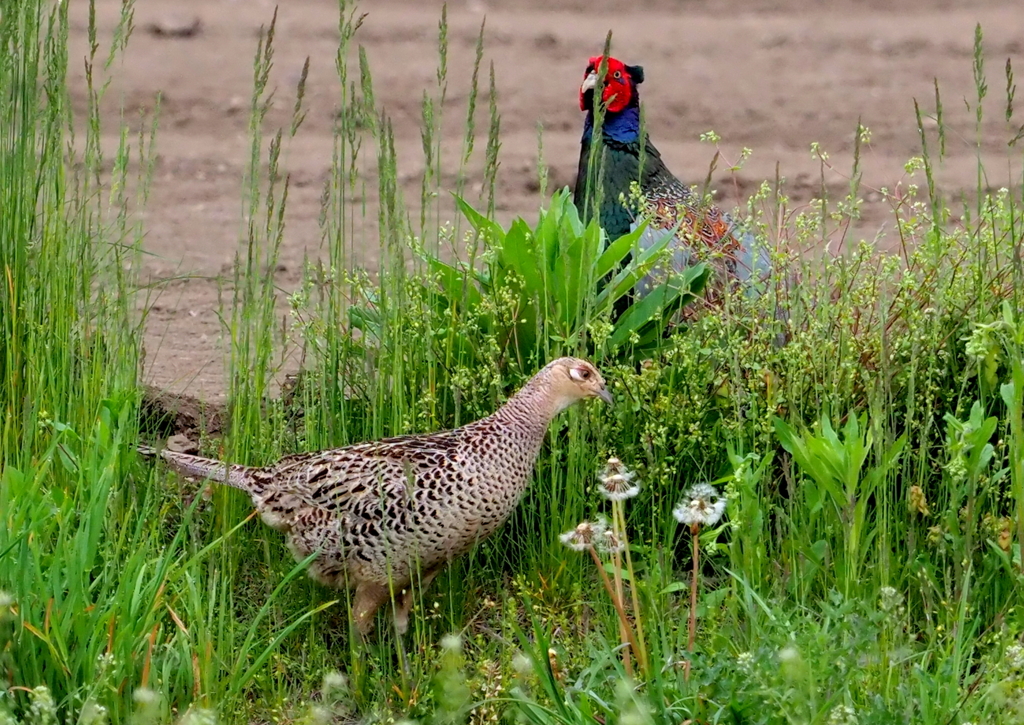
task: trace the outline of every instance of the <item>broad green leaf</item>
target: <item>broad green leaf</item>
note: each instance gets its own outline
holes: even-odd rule
[[[453,194],[457,205],[460,210],[477,232],[479,232],[491,245],[499,245],[504,243],[505,233],[498,223],[479,213],[475,209],[459,196]]]

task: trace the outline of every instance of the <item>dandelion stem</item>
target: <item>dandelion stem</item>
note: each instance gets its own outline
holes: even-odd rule
[[[599,572],[604,586],[612,601],[620,620],[620,631],[624,636],[630,649],[634,652],[639,651],[625,611],[621,601],[617,596],[594,546],[590,544],[587,548]],[[627,674],[632,675],[631,663],[625,658]]]
[[[612,555],[614,568],[614,583],[616,599],[620,602],[624,602],[624,592],[621,574],[621,559],[619,550],[615,550]],[[613,507],[612,522],[613,532],[620,536],[624,533],[619,527],[619,506],[621,502],[613,501]],[[623,661],[627,674],[632,675],[632,664],[630,651],[623,651]],[[625,641],[627,637],[627,623],[623,616],[619,622],[620,636],[620,641]],[[639,658],[639,651],[634,648],[635,653]]]
[[[627,569],[630,576],[630,593],[636,628],[637,642],[639,646],[637,653],[641,669],[646,678],[649,674],[648,661],[646,647],[646,641],[642,623],[641,610],[636,589],[636,579],[632,563],[628,538],[626,532],[623,501],[615,501],[613,505],[613,526],[618,527],[625,555]]]
[[[691,583],[690,602],[690,609],[688,621],[688,652],[692,653],[695,645],[696,615],[699,560],[699,523],[691,524],[690,530],[693,542],[693,563]],[[685,674],[686,679],[689,680],[690,664],[689,660],[686,665]]]

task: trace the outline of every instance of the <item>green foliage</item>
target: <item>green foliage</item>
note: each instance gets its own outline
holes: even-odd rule
[[[860,586],[872,536],[877,529],[868,525],[869,507],[876,505],[875,492],[895,471],[906,442],[906,435],[901,435],[881,452],[876,466],[863,471],[873,444],[873,435],[866,427],[867,415],[859,416],[850,415],[840,437],[833,428],[827,415],[821,419],[819,435],[809,432],[801,435],[779,417],[774,420],[780,445],[787,451],[807,478],[798,487],[796,507],[802,505],[802,529],[812,542],[802,553],[806,558],[804,573],[805,584],[810,569],[818,569],[829,563],[845,597],[850,597]],[[842,550],[831,550],[829,545],[836,532],[841,532]]]
[[[707,273],[698,267],[612,320],[612,310],[653,258],[635,254],[635,235],[607,241],[595,226],[582,226],[564,191],[554,195],[534,226],[492,221],[501,132],[492,72],[486,144],[476,144],[475,100],[466,119],[453,207],[442,184],[448,25],[440,24],[437,83],[423,98],[425,168],[416,235],[400,189],[393,131],[375,104],[371,71],[355,39],[362,16],[347,2],[340,6],[337,135],[320,221],[325,246],[292,296],[286,337],[276,335],[274,260],[284,236],[288,143],[302,130],[302,80],[287,128],[264,138],[273,62],[273,25],[258,39],[243,239],[222,318],[230,345],[231,413],[226,439],[202,444],[243,463],[389,435],[455,426],[490,412],[551,356],[589,354],[607,375],[619,404],[570,410],[553,426],[528,495],[509,525],[416,595],[411,634],[402,641],[385,629],[367,644],[349,638],[347,595],[308,582],[276,533],[251,520],[251,504],[237,492],[218,490],[211,498],[135,459],[140,300],[134,273],[142,230],[132,216],[147,191],[150,137],[122,141],[110,160],[100,153],[95,26],[91,22],[85,133],[72,137],[66,52],[68,3],[23,2],[1,18],[0,109],[0,723],[363,721],[593,723],[1007,723],[1020,721],[1024,675],[1021,542],[1024,538],[1024,354],[1021,178],[992,193],[982,167],[974,201],[953,210],[932,183],[948,142],[938,92],[932,125],[918,107],[922,155],[909,161],[900,191],[882,190],[902,245],[895,254],[848,241],[862,201],[856,172],[847,197],[791,208],[784,186],[763,185],[749,205],[756,232],[774,247],[777,276],[757,301],[733,294],[676,328],[665,321],[702,287]],[[630,532],[628,566],[605,562],[623,581],[622,605],[643,628],[651,674],[629,681],[618,649],[620,620],[589,564],[563,550],[557,536],[580,521],[609,514],[609,503],[594,495],[598,460],[619,456],[639,477],[641,493],[611,515]],[[689,543],[669,513],[691,484],[716,483],[729,499],[725,523],[701,529],[696,648],[687,645]],[[285,345],[298,346],[305,369],[290,401],[268,399]],[[355,265],[375,222],[381,266],[372,272]],[[979,148],[985,83],[979,30],[975,56]],[[818,241],[847,251],[820,261],[796,255]],[[132,33],[130,3],[115,34],[114,58]],[[375,194],[382,206],[374,220],[353,200]],[[485,179],[478,200],[466,200],[471,173]]]
[[[471,207],[464,199],[456,197],[457,207],[470,223],[475,237],[482,242],[482,270],[467,262],[443,262],[441,255],[423,251],[428,303],[451,324],[442,331],[456,330],[440,340],[462,364],[478,364],[487,358],[477,343],[481,335],[495,340],[523,370],[541,364],[560,350],[574,350],[602,356],[619,354],[627,348],[635,356],[649,355],[656,347],[674,315],[702,291],[710,271],[701,263],[654,285],[643,299],[631,301],[631,289],[658,263],[674,234],[667,231],[657,242],[641,252],[637,243],[647,228],[646,224],[610,243],[596,221],[584,226],[566,188],[555,194],[533,228],[519,218],[507,230]],[[349,311],[354,326],[380,340],[382,317],[371,308],[356,305]],[[618,317],[611,314],[621,300],[630,302]]]

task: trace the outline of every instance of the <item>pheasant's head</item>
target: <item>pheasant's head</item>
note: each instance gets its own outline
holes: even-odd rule
[[[595,90],[601,89],[601,98],[609,113],[618,113],[629,107],[636,107],[639,102],[637,87],[644,79],[643,67],[626,65],[616,58],[608,57],[606,61],[606,71],[603,82],[598,77],[602,63],[603,55],[590,58],[584,74],[584,79],[580,89],[580,109],[588,113],[593,111],[593,101]]]
[[[563,357],[549,363],[538,375],[543,381],[556,411],[563,410],[580,400],[590,398],[600,398],[610,404],[613,398],[606,388],[605,380],[593,364],[585,360],[568,357]]]

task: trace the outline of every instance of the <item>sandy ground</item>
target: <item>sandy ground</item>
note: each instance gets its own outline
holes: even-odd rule
[[[864,183],[869,187],[891,187],[902,178],[905,160],[920,152],[912,100],[934,108],[933,78],[939,79],[950,126],[948,156],[936,179],[946,194],[970,193],[976,186],[974,131],[963,99],[974,99],[971,62],[974,27],[980,21],[985,32],[990,93],[982,145],[996,187],[1007,184],[1007,158],[1003,66],[1009,57],[1024,75],[1024,11],[1019,0],[926,1],[692,0],[629,3],[618,0],[451,0],[448,10],[450,29],[447,147],[458,149],[478,28],[486,15],[485,63],[494,62],[502,121],[498,209],[501,219],[536,215],[537,125],[543,124],[545,153],[553,185],[573,183],[581,125],[576,94],[588,56],[599,53],[608,29],[614,30],[614,55],[645,66],[647,79],[641,88],[652,138],[675,173],[688,183],[702,183],[715,150],[698,136],[711,129],[720,134],[723,159],[734,162],[746,146],[754,153],[740,172],[730,173],[722,162],[712,178],[724,206],[732,208],[779,168],[796,207],[818,190],[820,166],[808,151],[815,140],[827,149],[837,172],[828,172],[827,185],[841,193],[852,162],[853,134],[859,118],[872,134],[864,155]],[[243,226],[242,181],[249,155],[248,106],[258,29],[270,20],[275,6],[266,0],[137,0],[134,31],[124,63],[113,66],[110,100],[122,99],[132,119],[163,93],[152,194],[145,212],[145,278],[163,281],[147,329],[147,383],[212,400],[223,394],[225,358],[218,298],[219,282],[229,280]],[[310,57],[306,123],[286,150],[284,164],[293,177],[278,282],[285,291],[298,282],[304,256],[318,254],[320,194],[329,169],[336,98],[337,4],[330,0],[292,0],[279,8],[273,81],[278,101],[269,125],[287,124],[302,63]],[[377,98],[393,119],[399,154],[399,175],[408,198],[418,199],[422,159],[419,123],[422,93],[436,91],[438,1],[376,0],[360,6],[368,14],[356,40],[364,46],[373,71]],[[876,200],[868,204],[858,235],[871,238],[886,228],[886,206]],[[72,59],[83,58],[86,46],[86,2],[73,5]],[[109,39],[120,8],[120,0],[97,0],[101,43]],[[116,146],[117,103],[106,104],[107,147]],[[485,134],[487,96],[478,109],[479,134]],[[83,77],[80,62],[72,61],[76,89]],[[84,93],[76,91],[76,107],[84,108]],[[373,267],[372,250],[360,261]],[[1019,174],[1020,151],[1010,171]],[[372,220],[375,199],[366,199]]]

